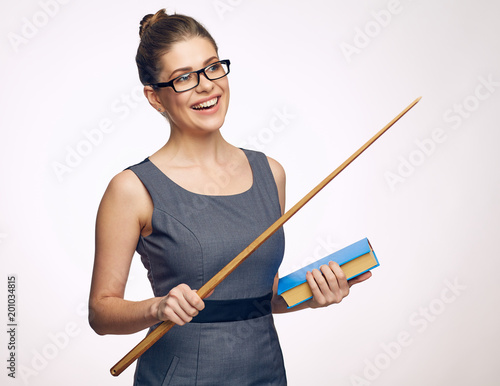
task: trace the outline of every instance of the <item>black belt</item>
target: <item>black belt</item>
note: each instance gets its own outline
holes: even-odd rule
[[[205,304],[205,308],[195,317],[192,319],[191,323],[205,323],[226,322],[246,320],[258,318],[272,313],[271,299],[274,293],[270,292],[269,294],[258,298],[235,299],[229,300],[204,300]]]

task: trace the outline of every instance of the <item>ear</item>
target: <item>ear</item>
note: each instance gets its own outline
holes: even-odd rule
[[[150,86],[145,86],[144,89],[144,94],[152,107],[161,112],[165,110],[159,97],[156,91]]]

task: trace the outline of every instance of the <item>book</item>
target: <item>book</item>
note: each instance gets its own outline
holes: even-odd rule
[[[290,274],[279,279],[278,289],[277,293],[283,297],[289,309],[290,308],[312,298],[312,292],[306,280],[306,272],[314,269],[318,269],[322,265],[327,264],[331,261],[337,262],[341,267],[345,274],[348,280],[360,275],[378,266],[379,262],[367,238],[361,240],[342,249],[316,261]]]

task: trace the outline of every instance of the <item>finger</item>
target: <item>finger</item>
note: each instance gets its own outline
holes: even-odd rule
[[[184,284],[180,284],[172,290],[179,298],[179,303],[184,310],[189,314],[195,311],[191,309],[193,308],[197,311],[202,310],[205,306],[203,301],[199,295],[197,294],[197,290],[192,290],[188,285]]]
[[[328,267],[331,269],[337,280],[337,284],[341,294],[342,298],[348,295],[349,293],[349,284],[348,284],[346,276],[344,272],[341,268],[338,263],[330,261]]]
[[[324,278],[328,285],[329,291],[324,290],[323,292],[329,304],[335,303],[339,303],[348,293],[348,288],[343,271],[340,268],[337,263],[329,262],[329,264],[321,266],[320,268]]]
[[[203,309],[204,304],[196,293],[190,289],[187,285],[181,285],[174,288],[170,291],[165,303],[164,313],[170,320],[178,324],[182,325],[191,321],[193,317],[198,314],[198,309],[190,303],[197,303],[199,298]],[[180,321],[183,323],[178,323]]]
[[[327,283],[329,288],[329,292],[323,292],[329,304],[338,303],[342,300],[344,296],[341,284],[335,273],[335,272],[330,265],[324,265],[320,267],[322,273]]]
[[[349,287],[362,282],[368,279],[372,276],[372,272],[368,271],[348,281]]]
[[[318,269],[314,269],[312,272],[314,278],[319,288],[324,296],[331,299],[330,295],[338,291],[338,283],[336,278],[331,269],[327,266],[323,264],[318,271]]]
[[[179,305],[185,313],[192,317],[196,316],[200,310],[204,309],[204,303],[202,299],[198,296],[194,290],[190,290],[185,291],[183,290],[180,297],[178,299],[178,303]]]
[[[162,304],[158,311],[158,319],[163,321],[168,320],[172,321],[172,322],[181,326],[191,321],[192,317],[185,313],[176,301],[171,298],[170,295],[167,295],[168,298]]]
[[[320,265],[320,270],[327,284],[329,289],[333,292],[337,291],[339,287],[339,285],[338,280],[333,271],[329,265],[322,265],[321,267]]]
[[[312,293],[313,298],[319,305],[323,305],[326,304],[326,300],[321,291],[318,285],[312,272],[308,271],[307,273],[306,271],[306,279],[308,283]]]
[[[176,300],[172,300],[168,299],[164,309],[164,313],[167,319],[181,326],[185,324],[190,322],[195,315],[195,311],[190,314],[187,313]]]
[[[184,296],[189,305],[195,308],[196,310],[200,311],[204,309],[205,305],[202,298],[198,295],[196,290],[190,290],[183,293]]]

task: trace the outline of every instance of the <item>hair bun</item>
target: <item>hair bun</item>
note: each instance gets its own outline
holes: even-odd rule
[[[154,24],[161,19],[169,17],[168,16],[165,9],[161,9],[153,15],[154,14],[149,14],[143,17],[143,18],[140,23],[139,34],[141,38],[142,38],[148,29]]]
[[[159,78],[162,68],[161,57],[172,49],[176,43],[195,37],[205,38],[211,44],[217,53],[217,45],[212,37],[202,24],[191,17],[185,15],[174,13],[168,15],[163,8],[153,15],[149,14],[144,17],[140,24],[139,33],[141,37],[137,51],[136,58],[141,83],[146,86],[159,82]]]

